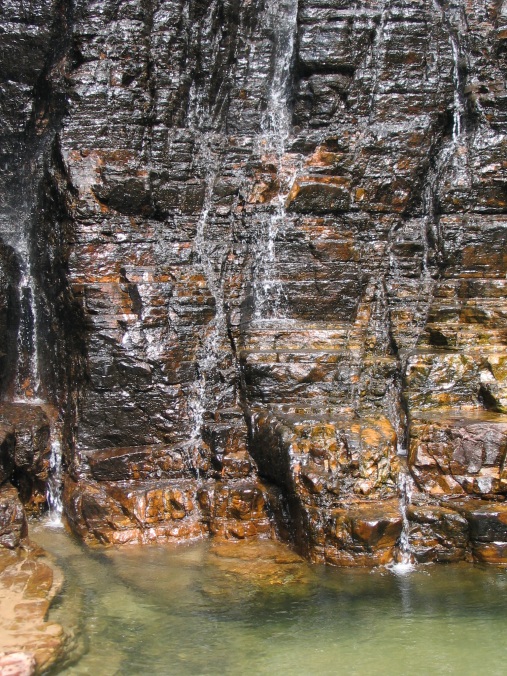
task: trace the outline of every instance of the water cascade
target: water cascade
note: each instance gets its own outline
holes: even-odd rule
[[[19,285],[19,302],[20,314],[17,342],[18,360],[13,385],[13,401],[20,403],[40,403],[41,386],[38,359],[38,312],[36,300],[37,291],[32,269],[31,253],[28,241],[29,217],[25,216],[19,224],[19,232],[7,232],[3,233],[6,242],[11,245],[14,250],[21,269],[21,279]]]
[[[46,494],[49,511],[49,518],[46,523],[53,527],[58,527],[63,525],[62,520],[63,507],[62,498],[62,485],[63,479],[62,456],[61,441],[57,438],[52,438],[51,443],[51,450],[49,462],[49,473]]]
[[[213,133],[203,134],[200,159],[205,168],[205,190],[203,204],[196,228],[195,249],[197,260],[202,267],[206,282],[215,302],[215,315],[206,329],[198,353],[196,363],[196,378],[188,402],[188,406],[192,421],[190,444],[190,453],[194,455],[188,460],[193,466],[198,465],[199,448],[202,436],[202,429],[207,409],[216,410],[217,406],[214,400],[213,385],[220,367],[220,362],[223,357],[223,344],[227,339],[227,328],[222,273],[223,261],[214,261],[212,251],[214,242],[210,240],[208,230],[210,212],[213,206],[214,188],[220,166],[217,153],[213,152]],[[196,96],[194,115],[196,128],[202,128],[209,120],[204,108]]]
[[[410,523],[408,517],[408,508],[411,503],[414,485],[408,469],[405,467],[401,469],[398,479],[398,486],[400,497],[400,509],[402,517],[402,531],[398,543],[398,551],[397,562],[389,566],[394,572],[403,574],[409,572],[414,569],[414,561],[410,541]]]
[[[216,411],[219,407],[215,391],[222,362],[229,344],[224,292],[224,262],[228,252],[221,249],[222,242],[217,241],[210,218],[213,212],[215,185],[221,169],[220,140],[221,111],[226,99],[218,94],[211,96],[209,91],[210,83],[205,74],[210,72],[219,55],[223,31],[220,18],[220,3],[215,1],[208,7],[197,37],[203,46],[200,67],[203,72],[199,78],[193,80],[190,88],[187,110],[187,125],[196,133],[198,150],[195,160],[195,172],[203,177],[204,187],[204,197],[197,223],[194,243],[195,261],[204,274],[207,287],[214,300],[214,316],[203,330],[195,360],[196,376],[189,393],[187,406],[191,423],[191,429],[187,462],[200,477],[199,458],[202,441],[202,433],[207,411]],[[184,21],[188,21],[187,8]],[[194,28],[189,24],[190,31]]]
[[[269,315],[276,317],[280,311],[283,298],[283,290],[276,278],[276,237],[286,218],[286,200],[297,171],[297,166],[293,159],[289,160],[285,157],[286,145],[291,129],[291,112],[289,102],[291,87],[297,22],[298,0],[268,0],[265,13],[266,30],[271,34],[274,45],[273,72],[269,86],[265,110],[261,120],[261,132],[258,142],[258,149],[263,165],[275,165],[278,187],[276,195],[266,211],[262,213],[254,265],[254,279],[253,283],[255,311],[255,318],[260,319]]]
[[[20,304],[21,312],[18,339],[18,368],[15,379],[14,401],[20,403],[28,402],[35,403],[42,401],[37,397],[40,391],[40,381],[38,367],[37,332],[37,313],[35,303],[35,290],[32,276],[28,273],[23,275],[20,286]]]

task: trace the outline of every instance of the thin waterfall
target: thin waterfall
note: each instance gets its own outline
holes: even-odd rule
[[[207,136],[203,138],[202,157],[206,166],[205,183],[205,193],[201,213],[197,223],[195,242],[195,251],[202,268],[209,289],[215,301],[215,315],[205,330],[205,334],[197,356],[196,363],[197,378],[194,382],[188,401],[188,408],[192,423],[190,439],[190,451],[193,455],[187,459],[192,469],[198,460],[199,446],[202,436],[202,428],[206,411],[212,403],[212,396],[208,391],[208,385],[219,368],[221,347],[223,340],[227,335],[227,324],[224,306],[225,301],[221,275],[215,271],[214,264],[210,254],[208,241],[206,237],[206,228],[213,202],[214,186],[220,168],[219,155],[212,150],[212,138]],[[195,469],[199,477],[199,468]]]
[[[413,557],[410,544],[409,531],[409,523],[407,511],[411,503],[414,484],[411,476],[407,470],[400,472],[399,479],[399,485],[400,499],[402,518],[402,531],[399,542],[399,564],[407,566],[413,563]]]
[[[201,440],[203,423],[208,401],[207,385],[219,366],[221,341],[227,334],[227,325],[224,307],[224,292],[220,278],[215,271],[209,254],[206,236],[206,226],[208,222],[209,214],[213,201],[214,186],[219,168],[217,156],[212,153],[209,142],[205,142],[205,154],[207,170],[205,181],[206,187],[203,206],[197,225],[195,241],[196,254],[204,272],[209,289],[215,301],[215,315],[207,329],[197,357],[197,377],[189,399],[188,405],[192,420],[191,443],[194,455],[198,453],[197,447]]]
[[[19,291],[20,301],[20,321],[17,344],[18,354],[18,362],[14,388],[14,401],[18,403],[34,403],[39,402],[38,396],[40,389],[40,382],[38,364],[37,335],[37,314],[35,306],[35,293],[33,279],[30,273],[24,273],[21,279]]]
[[[41,395],[41,387],[37,335],[38,337],[38,312],[36,300],[36,290],[35,283],[31,268],[32,266],[25,238],[24,236],[21,240],[12,244],[21,262],[22,272],[19,289],[20,320],[17,341],[18,356],[13,389],[13,402],[18,403],[30,403],[35,404],[42,403]]]
[[[453,147],[457,145],[465,129],[465,104],[463,91],[464,85],[461,74],[460,63],[462,56],[462,47],[460,41],[460,35],[467,22],[460,8],[458,15],[453,17],[458,25],[455,27],[451,18],[444,4],[443,0],[433,0],[433,4],[437,12],[441,14],[442,21],[448,32],[452,58],[453,107],[453,117],[452,140]]]
[[[285,201],[291,186],[291,181],[283,162],[286,142],[290,133],[291,120],[289,106],[290,84],[297,23],[297,0],[269,0],[265,10],[266,27],[273,36],[275,46],[272,79],[270,83],[266,109],[261,119],[261,132],[258,142],[258,153],[277,167],[280,189],[268,213],[262,214],[261,238],[256,247],[254,282],[255,312],[257,317],[276,311],[282,291],[275,280],[275,241],[278,230],[286,216]],[[219,156],[213,149],[213,132],[204,132],[201,138],[201,161],[206,166],[205,179],[205,197],[196,230],[195,251],[204,273],[208,287],[215,301],[215,316],[207,327],[196,360],[197,376],[188,400],[188,408],[192,422],[190,443],[195,460],[202,434],[202,428],[206,412],[209,408],[216,408],[210,388],[213,377],[219,369],[223,341],[227,336],[227,323],[222,276],[212,257],[206,232],[213,203],[214,187],[220,168]],[[189,102],[189,122],[192,127],[200,130],[213,128],[213,114],[203,101],[204,90],[193,86]]]
[[[261,120],[261,133],[259,138],[258,149],[263,163],[275,166],[278,184],[276,195],[267,212],[262,212],[254,266],[253,286],[255,309],[255,317],[259,319],[268,315],[277,316],[283,296],[281,285],[276,278],[276,254],[275,245],[277,235],[286,218],[286,200],[296,172],[296,167],[283,159],[291,129],[290,92],[297,26],[298,0],[268,0],[264,17],[267,31],[271,34],[274,45],[274,55],[273,72],[269,86],[265,111]]]
[[[220,153],[214,146],[219,138],[214,132],[219,124],[219,113],[224,102],[214,101],[209,92],[209,83],[205,77],[201,77],[198,83],[195,79],[190,87],[187,114],[188,126],[199,133],[200,146],[197,163],[204,168],[204,181],[205,189],[202,207],[196,226],[195,251],[197,262],[201,265],[207,286],[215,302],[215,315],[208,325],[203,328],[203,335],[196,357],[196,376],[189,393],[187,404],[191,427],[187,460],[188,468],[196,472],[198,479],[200,471],[198,467],[203,426],[207,409],[217,409],[212,390],[213,381],[219,369],[223,350],[223,343],[227,338],[227,323],[222,274],[222,260],[218,261],[219,265],[215,268],[213,249],[217,242],[209,238],[208,227],[210,214],[212,210],[215,185],[221,167]],[[222,28],[218,17],[219,3],[213,0],[206,14],[199,39],[211,49],[203,57],[203,72],[209,72],[218,57],[222,33]]]
[[[441,238],[438,213],[435,207],[440,183],[444,174],[450,168],[456,176],[456,185],[463,177],[463,153],[458,151],[465,143],[465,108],[460,70],[461,50],[458,34],[454,28],[444,6],[437,0],[433,0],[434,7],[441,14],[443,23],[448,28],[450,49],[452,57],[452,82],[453,88],[452,111],[452,131],[451,138],[445,142],[429,167],[423,191],[421,229],[421,240],[423,248],[420,290],[416,302],[416,326],[412,347],[415,348],[426,325],[433,300],[433,292],[438,281],[438,271],[432,259],[440,248]],[[406,573],[413,569],[414,559],[410,543],[410,523],[408,517],[408,509],[411,503],[414,483],[407,466],[403,465],[398,478],[398,487],[400,510],[402,518],[402,530],[398,544],[398,561],[390,567],[397,573]],[[401,356],[401,364],[402,374],[406,371],[409,353]],[[398,443],[398,455],[407,456],[407,451]]]
[[[464,105],[462,98],[459,67],[460,53],[458,41],[455,35],[451,31],[450,37],[453,59],[453,87],[454,91],[453,110],[453,125],[452,138],[454,143],[456,143],[461,135],[463,127]]]
[[[410,542],[410,523],[408,517],[408,509],[412,500],[412,494],[414,486],[413,480],[408,470],[405,466],[400,472],[398,479],[398,485],[400,505],[400,510],[402,518],[402,530],[398,542],[397,562],[389,565],[389,569],[398,574],[404,574],[410,572],[414,569],[414,557]]]
[[[47,523],[49,526],[56,527],[62,526],[62,515],[63,511],[62,494],[63,471],[62,462],[62,452],[60,438],[53,438],[51,441],[51,450],[49,464],[49,473],[46,492],[46,496],[49,512],[49,516]]]
[[[463,84],[460,72],[461,48],[457,32],[454,28],[443,5],[437,0],[432,1],[437,12],[441,14],[443,24],[447,27],[452,58],[452,78],[453,90],[452,113],[452,134],[450,140],[445,142],[428,169],[423,192],[423,213],[421,235],[423,250],[421,285],[417,305],[416,330],[414,334],[414,348],[425,327],[432,300],[434,287],[437,282],[436,271],[430,261],[430,242],[438,250],[441,243],[441,236],[438,217],[435,208],[439,184],[445,171],[452,171],[455,186],[461,184],[467,178],[467,158],[465,137],[465,107],[463,95]]]

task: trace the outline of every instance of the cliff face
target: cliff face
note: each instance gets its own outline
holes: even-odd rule
[[[507,6],[496,0],[347,2],[338,0],[87,1],[23,2],[2,2],[2,195],[0,225],[0,330],[3,346],[1,384],[5,403],[5,478],[17,482],[28,505],[43,501],[50,471],[50,442],[39,444],[35,461],[17,459],[15,414],[30,410],[28,430],[47,428],[64,443],[65,510],[72,527],[86,539],[120,543],[213,534],[232,538],[274,534],[292,541],[313,560],[347,565],[380,563],[408,553],[419,560],[505,560],[507,548],[503,501],[507,489],[503,467],[507,449],[506,286],[507,259],[506,102]]]

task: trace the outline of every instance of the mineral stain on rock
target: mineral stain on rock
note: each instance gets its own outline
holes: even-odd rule
[[[507,527],[501,514],[506,494],[507,330],[505,304],[507,261],[506,94],[505,90],[507,11],[499,2],[256,0],[249,2],[150,0],[7,1],[0,22],[1,123],[0,202],[0,477],[3,492],[13,483],[29,512],[43,510],[54,467],[62,468],[64,513],[71,528],[90,544],[146,543],[213,536],[218,540],[283,539],[311,561],[343,565],[379,565],[395,560],[403,539],[417,561],[473,560],[507,563]],[[2,517],[2,546],[15,546],[24,518],[15,510]],[[401,510],[399,473],[408,471],[416,484],[411,503]],[[50,465],[51,448],[63,451]]]

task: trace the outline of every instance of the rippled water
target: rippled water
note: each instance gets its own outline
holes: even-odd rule
[[[51,618],[73,627],[80,638],[80,656],[73,664],[61,667],[58,673],[69,675],[210,674],[401,674],[504,674],[506,669],[507,571],[466,565],[422,567],[403,576],[386,570],[346,570],[294,564],[276,567],[271,560],[264,564],[261,555],[232,559],[211,554],[207,543],[170,547],[133,548],[110,552],[86,550],[62,530],[37,527],[33,531],[34,538],[57,557],[67,579]]]

